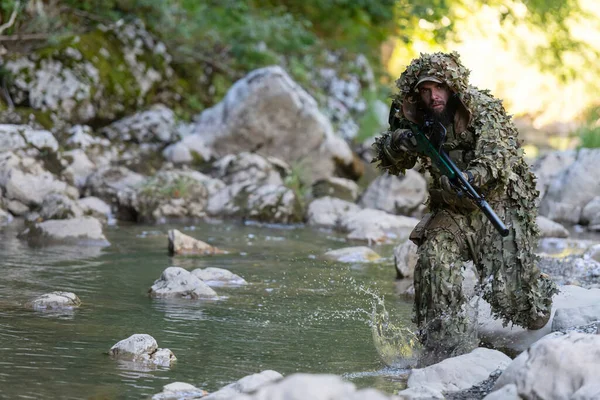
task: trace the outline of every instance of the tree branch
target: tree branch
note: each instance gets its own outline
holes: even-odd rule
[[[14,9],[10,17],[8,22],[2,25],[0,25],[0,34],[4,31],[12,26],[15,22],[18,11],[20,4],[20,0],[16,0]]]

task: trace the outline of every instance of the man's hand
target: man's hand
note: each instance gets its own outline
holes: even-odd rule
[[[413,135],[412,131],[409,129],[396,129],[390,136],[390,146],[394,151],[399,152],[403,151],[406,152],[415,152],[416,150],[417,142]]]

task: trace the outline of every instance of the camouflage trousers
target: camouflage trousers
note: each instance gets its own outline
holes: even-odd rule
[[[537,228],[524,226],[516,213],[509,208],[494,207],[511,231],[507,237],[502,238],[479,211],[466,215],[445,210],[435,213],[424,228],[418,248],[418,259],[414,277],[415,299],[415,320],[419,329],[419,336],[425,349],[445,357],[457,355],[470,351],[477,346],[476,323],[476,305],[470,304],[463,290],[463,272],[467,261],[472,260],[479,276],[476,289],[491,306],[494,316],[503,319],[505,324],[509,322],[526,327],[533,321],[550,312],[552,295],[557,292],[554,283],[541,273],[535,264],[537,258],[534,253],[537,236]]]

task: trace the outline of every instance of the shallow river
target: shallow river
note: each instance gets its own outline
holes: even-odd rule
[[[388,259],[379,264],[344,264],[322,260],[324,251],[358,244],[345,242],[343,236],[302,227],[270,227],[223,223],[217,224],[139,226],[109,226],[105,232],[112,246],[105,248],[66,246],[34,248],[15,238],[19,227],[5,227],[0,233],[1,268],[0,293],[0,398],[88,398],[99,399],[128,398],[143,399],[160,392],[164,384],[182,380],[212,392],[247,375],[269,369],[288,375],[297,372],[340,374],[360,387],[375,387],[390,394],[403,387],[402,371],[389,369],[381,362],[373,341],[370,325],[373,308],[378,298],[384,298],[389,313],[409,325],[411,305],[394,295],[394,272],[391,247],[373,247]],[[155,300],[148,298],[147,291],[165,268],[173,265],[191,270],[208,266],[226,268],[243,277],[250,285],[234,288],[214,288],[220,296],[219,301]],[[160,348],[170,348],[178,359],[172,368],[144,369],[112,360],[107,354],[111,346],[135,333],[145,333],[155,337]],[[167,230],[173,228],[229,251],[228,255],[213,257],[169,257],[167,250]],[[42,294],[56,290],[71,291],[79,296],[84,305],[72,313],[52,314],[33,311],[25,307],[25,303]]]

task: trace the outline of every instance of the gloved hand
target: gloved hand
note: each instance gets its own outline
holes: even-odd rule
[[[450,180],[447,176],[443,175],[438,180],[439,185],[442,189],[440,194],[444,202],[449,205],[465,210],[472,210],[477,209],[475,205],[470,199],[466,197],[464,193],[460,196],[458,195],[457,190],[452,184]],[[469,180],[468,173],[462,172],[463,175],[467,181]]]
[[[400,152],[415,152],[416,150],[417,142],[413,135],[412,131],[409,129],[397,129],[391,133],[390,138],[390,146],[393,151]]]

